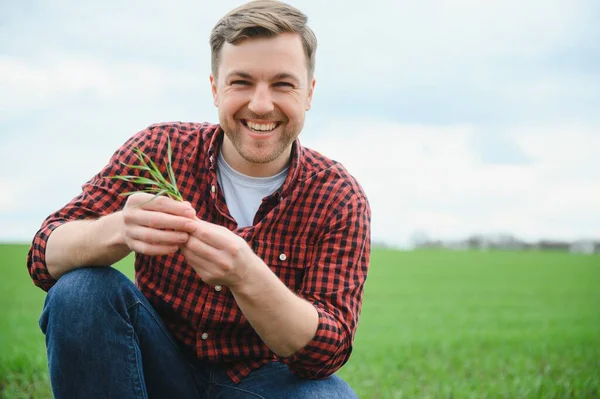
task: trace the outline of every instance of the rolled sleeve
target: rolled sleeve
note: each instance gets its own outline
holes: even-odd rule
[[[291,356],[279,359],[295,374],[301,377],[314,379],[325,378],[339,370],[349,359],[352,351],[355,334],[362,305],[363,291],[368,269],[370,254],[370,209],[364,195],[347,195],[347,200],[334,215],[330,226],[314,249],[314,261],[305,274],[299,295],[314,305],[319,315],[318,327],[314,337],[308,344]]]
[[[343,333],[338,322],[332,316],[322,309],[316,307],[319,317],[319,321],[317,331],[314,337],[308,344],[291,356],[279,359],[284,363],[288,365],[293,373],[303,378],[316,379],[325,378],[337,371],[348,359],[352,350],[352,346],[348,339],[342,338],[349,335]]]
[[[46,292],[54,285],[56,281],[50,274],[46,266],[45,255],[47,241],[52,231],[61,225],[67,222],[67,220],[61,219],[55,219],[51,222],[45,223],[39,231],[35,235],[29,252],[27,258],[28,270],[35,284]]]

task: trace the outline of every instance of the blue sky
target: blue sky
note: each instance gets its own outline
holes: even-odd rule
[[[443,0],[358,2],[333,0],[327,2],[289,1],[306,13],[319,40],[315,98],[300,140],[305,144],[343,162],[365,187],[373,208],[373,237],[393,244],[406,245],[414,231],[449,240],[473,233],[513,233],[525,239],[551,238],[555,239],[600,238],[600,33],[600,3],[594,0],[506,1]],[[45,217],[68,201],[130,135],[155,122],[173,120],[217,122],[217,113],[211,102],[208,78],[210,72],[208,38],[211,28],[222,15],[242,2],[155,1],[101,2],[67,0],[48,2],[23,0],[0,4],[0,158],[0,240],[29,241]]]

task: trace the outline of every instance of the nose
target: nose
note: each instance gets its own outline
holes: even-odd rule
[[[248,107],[250,111],[258,115],[263,115],[272,112],[274,108],[269,87],[265,84],[260,84],[255,86],[255,89],[252,94]]]

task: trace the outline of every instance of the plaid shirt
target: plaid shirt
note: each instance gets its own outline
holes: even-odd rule
[[[62,224],[75,219],[94,219],[121,210],[126,200],[120,193],[136,190],[130,183],[105,177],[121,174],[136,174],[137,170],[125,170],[121,163],[134,164],[136,160],[133,148],[138,147],[162,166],[167,153],[167,133],[170,138],[173,150],[172,164],[182,196],[195,208],[200,219],[227,227],[245,240],[289,289],[315,306],[320,316],[316,336],[293,356],[280,357],[273,353],[253,329],[239,308],[227,287],[213,287],[203,282],[179,252],[166,256],[135,255],[136,284],[155,308],[175,338],[202,360],[226,365],[231,380],[238,382],[252,371],[271,361],[280,361],[288,365],[293,373],[306,378],[323,378],[337,371],[349,358],[361,308],[370,255],[370,209],[366,196],[354,178],[339,164],[310,149],[301,147],[298,141],[294,143],[289,172],[282,187],[263,201],[255,217],[253,226],[240,228],[229,214],[223,194],[217,183],[217,155],[224,135],[219,125],[188,123],[166,123],[153,125],[130,138],[113,156],[107,166],[82,187],[82,193],[61,209],[47,218],[35,236],[27,258],[28,269],[35,284],[47,291],[56,282],[48,273],[45,263],[45,249],[48,238],[52,231]]]

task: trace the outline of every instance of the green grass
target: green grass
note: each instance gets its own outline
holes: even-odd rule
[[[600,398],[600,257],[574,255],[566,253],[465,252],[431,251],[402,252],[375,249],[365,295],[362,315],[352,359],[338,374],[351,384],[362,398]],[[2,398],[29,397],[50,397],[43,337],[37,325],[45,293],[32,285],[25,267],[26,246],[0,246],[3,275],[0,284],[0,388]],[[118,268],[132,275],[131,258],[127,258]]]
[[[26,257],[29,246],[19,245],[0,244],[0,261],[2,276],[0,280],[0,398],[4,399],[13,398],[52,398],[48,377],[44,338],[38,326],[38,322],[45,298],[45,292],[34,286],[26,268]],[[133,257],[129,256],[115,266],[132,278],[133,276]]]

